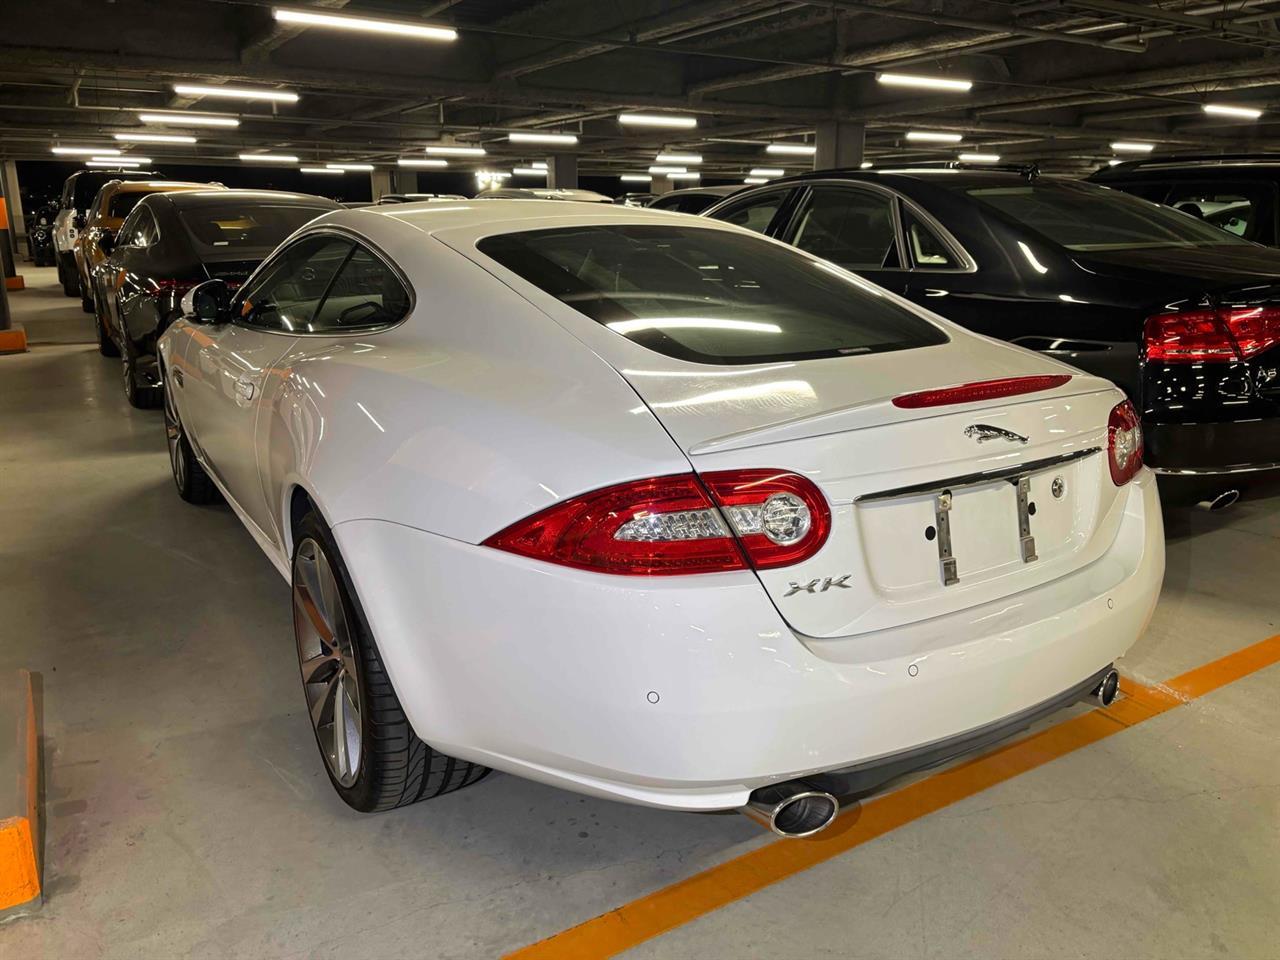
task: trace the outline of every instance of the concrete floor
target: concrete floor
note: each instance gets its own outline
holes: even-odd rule
[[[25,270],[31,290],[9,296],[17,319],[28,320],[34,349],[0,362],[0,670],[25,666],[44,675],[47,902],[41,915],[0,926],[0,958],[434,958],[497,957],[771,840],[745,818],[663,813],[580,797],[508,776],[493,776],[472,789],[386,815],[356,816],[331,791],[300,703],[286,587],[226,507],[190,508],[172,491],[159,411],[132,411],[123,398],[116,361],[99,357],[77,302],[57,296],[50,271]],[[1277,957],[1280,947],[1280,669],[1272,666],[1190,704],[942,810],[630,951],[631,958],[872,957]],[[1221,515],[1169,511],[1168,575],[1154,624],[1121,667],[1139,680],[1158,681],[1279,632],[1280,500],[1263,500]]]

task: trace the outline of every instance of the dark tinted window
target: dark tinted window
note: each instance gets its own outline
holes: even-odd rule
[[[935,231],[926,224],[905,205],[902,208],[903,227],[913,267],[920,270],[955,269],[958,265],[954,255],[941,240]]]
[[[802,214],[793,242],[798,247],[815,255],[852,269],[872,269],[895,268],[901,266],[897,244],[892,198],[884,194],[847,188],[818,186],[813,189]]]
[[[721,364],[748,363],[875,352],[936,344],[947,341],[940,329],[890,300],[883,291],[844,271],[762,239],[714,229],[641,225],[611,225],[564,228],[494,236],[478,243],[481,252],[601,324],[654,351],[689,361]]]
[[[788,195],[788,191],[781,190],[748,198],[725,208],[714,215],[715,219],[763,233],[767,230],[771,222]]]
[[[1014,185],[968,188],[964,191],[971,197],[1026,225],[1067,249],[1078,251],[1198,246],[1243,242],[1193,216],[1142,200],[1119,190],[1066,181],[1038,181]]]
[[[1174,208],[1201,218],[1206,222],[1236,236],[1260,241],[1272,207],[1272,192],[1264,187],[1249,184],[1221,185],[1180,184],[1170,190],[1166,202]]]
[[[152,171],[85,171],[73,175],[73,180],[69,181],[70,187],[64,191],[64,199],[70,199],[74,208],[81,211],[88,210],[99,189],[106,183],[112,180],[131,181],[157,179],[157,174]]]
[[[357,246],[338,273],[321,304],[306,329],[311,332],[333,331],[338,332],[390,325],[402,319],[409,311],[409,294],[393,270],[379,258],[363,247]]]
[[[251,198],[231,198],[226,202],[185,205],[179,209],[179,217],[195,242],[196,250],[202,257],[252,249],[271,250],[295,230],[333,208],[256,201]]]
[[[311,321],[333,278],[345,261],[353,246],[352,241],[328,235],[313,235],[302,239],[283,250],[248,287],[240,299],[239,311],[241,322],[262,328],[292,332],[309,330]]]
[[[116,219],[126,217],[146,194],[142,192],[115,193],[111,198],[108,205],[107,216]]]
[[[128,246],[145,247],[156,241],[158,234],[156,223],[153,215],[147,207],[138,207],[120,228],[118,246]]]
[[[660,198],[652,204],[653,208],[685,213],[697,214],[706,209],[721,198],[715,195],[697,194],[674,196],[670,198]]]

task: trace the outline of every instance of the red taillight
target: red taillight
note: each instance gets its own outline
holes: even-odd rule
[[[1147,319],[1144,332],[1146,359],[1170,363],[1225,362],[1247,359],[1280,343],[1280,307],[1237,307],[1206,308],[1154,315]]]
[[[181,295],[201,281],[194,280],[156,279],[152,278],[150,282],[154,288],[154,293],[172,293],[176,295]]]
[[[782,566],[807,558],[819,549],[830,530],[830,511],[820,491],[804,477],[776,470],[742,470],[708,473],[700,479],[690,474],[629,482],[578,496],[526,518],[485,540],[485,545],[536,559],[599,572],[626,575],[675,575]]]
[[[1054,389],[1064,385],[1071,379],[1071,375],[1061,374],[1002,378],[961,384],[955,386],[906,394],[895,397],[892,402],[897,407],[910,409],[931,407],[974,402],[1008,397]]]
[[[1111,409],[1108,425],[1108,461],[1111,477],[1116,486],[1121,486],[1131,480],[1143,464],[1143,438],[1140,420],[1131,402],[1126,400]]]

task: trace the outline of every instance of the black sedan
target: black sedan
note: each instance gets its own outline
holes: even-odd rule
[[[1197,477],[1180,487],[1200,495],[1237,488],[1247,475],[1280,469],[1280,252],[1235,237],[1190,215],[1110,189],[1076,181],[1037,176],[1034,170],[905,169],[897,171],[826,171],[778,181],[738,194],[708,210],[705,215],[756,229],[839,264],[970,329],[1052,355],[1121,385],[1143,412],[1146,461],[1162,474]]]
[[[162,389],[156,363],[156,340],[179,313],[182,295],[195,284],[218,277],[237,287],[278,244],[305,223],[342,205],[320,197],[276,191],[203,190],[149,195],[138,203],[108,247],[110,254],[95,270],[93,278],[99,349],[104,356],[121,356],[125,393],[131,404],[142,408],[160,406]]]

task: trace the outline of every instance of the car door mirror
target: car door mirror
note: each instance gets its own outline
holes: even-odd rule
[[[72,226],[78,230],[82,230],[86,227],[87,219],[84,214],[76,214],[72,219]]]
[[[97,239],[98,245],[104,255],[110,255],[115,247],[115,235],[110,231],[106,230],[102,230]]]
[[[193,323],[206,324],[220,324],[229,322],[231,315],[231,291],[225,281],[220,279],[212,279],[203,282],[190,289],[183,297],[181,304],[183,318]]]

